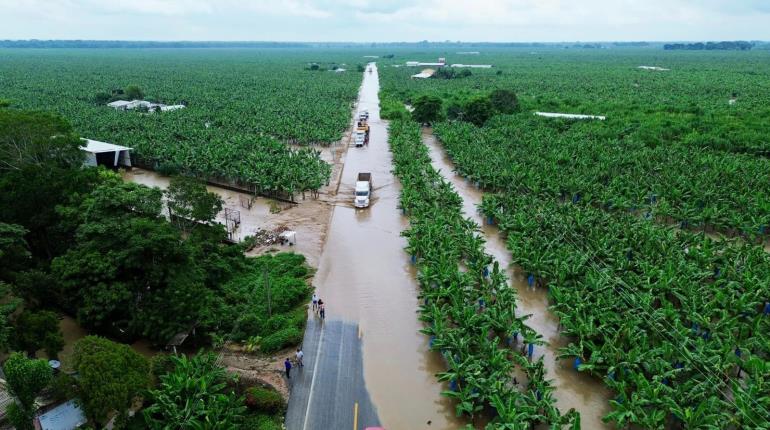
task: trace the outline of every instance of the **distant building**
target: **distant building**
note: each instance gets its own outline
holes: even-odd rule
[[[535,115],[544,117],[553,118],[579,119],[590,119],[605,120],[606,118],[605,116],[593,115],[571,114],[563,113],[535,112]]]
[[[124,110],[129,109],[126,107],[132,103],[130,101],[122,100],[118,100],[107,104],[107,106],[120,110]]]
[[[443,67],[447,64],[445,58],[441,57],[442,58],[438,58],[438,62],[432,63],[423,62],[411,61],[407,61],[406,64],[407,67],[418,67],[422,66],[435,67]]]
[[[654,66],[638,66],[638,69],[656,71],[668,71],[671,69]]]
[[[478,55],[481,53],[478,51],[466,51],[462,52],[457,52],[458,55]]]
[[[431,77],[435,74],[435,70],[431,69],[425,69],[419,73],[411,76],[411,78],[416,79],[426,79]]]
[[[491,68],[494,66],[490,65],[472,64],[453,64],[449,67],[458,68]]]
[[[86,160],[84,163],[85,166],[94,167],[101,165],[113,169],[120,167],[131,167],[130,152],[132,148],[112,144],[88,139],[82,139],[86,145],[79,148],[86,153]]]
[[[181,105],[167,105],[160,103],[154,103],[143,100],[133,100],[131,101],[119,100],[107,104],[107,106],[112,107],[117,110],[130,110],[142,108],[152,112],[153,111],[170,111],[184,108],[187,106]]]

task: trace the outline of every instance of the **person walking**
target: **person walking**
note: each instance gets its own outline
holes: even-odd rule
[[[290,372],[292,368],[292,365],[289,358],[287,357],[284,363],[285,368],[285,372],[287,379],[290,379]]]
[[[319,298],[318,298],[317,294],[314,293],[312,297],[312,307],[313,311],[317,311],[318,306],[318,302]]]
[[[304,354],[301,348],[297,348],[297,350],[295,354],[297,366],[301,368],[304,367],[303,358],[304,358]]]
[[[323,302],[321,301],[319,301],[319,311],[320,317],[322,320],[325,319],[325,306]]]

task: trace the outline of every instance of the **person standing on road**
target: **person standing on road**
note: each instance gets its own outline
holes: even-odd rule
[[[290,372],[292,368],[292,366],[289,358],[287,357],[284,363],[285,368],[285,372],[287,379],[290,379]]]
[[[317,294],[314,293],[312,297],[312,307],[313,311],[317,311],[318,306],[318,302],[319,298],[318,298]]]
[[[317,311],[319,314],[321,309],[324,305],[324,304],[323,300],[319,298],[317,304],[316,312]]]
[[[325,306],[322,301],[319,301],[319,309],[320,317],[322,320],[325,319]]]
[[[304,367],[303,359],[304,355],[304,354],[301,348],[297,348],[297,352],[295,353],[297,366],[301,368]]]

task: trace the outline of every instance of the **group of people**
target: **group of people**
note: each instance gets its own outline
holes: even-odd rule
[[[314,293],[312,297],[312,307],[314,312],[319,315],[321,319],[325,319],[325,305],[322,299],[321,299]]]
[[[304,352],[302,351],[301,347],[298,347],[295,356],[295,365],[299,368],[303,368],[304,366],[303,360],[304,356]],[[291,378],[290,377],[291,370],[293,367],[290,357],[287,357],[284,362],[285,372],[287,379]]]
[[[286,377],[290,378],[291,369],[296,365],[296,367],[300,368],[304,367],[303,359],[304,357],[304,353],[300,347],[298,347],[295,355],[294,366],[290,357],[287,357],[284,362],[285,372]],[[321,320],[325,319],[325,305],[322,299],[321,299],[314,293],[312,297],[312,308],[315,313],[320,316]]]

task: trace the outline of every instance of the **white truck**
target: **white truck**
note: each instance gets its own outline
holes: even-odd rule
[[[368,172],[360,172],[358,175],[355,188],[354,204],[356,208],[369,208],[372,189],[372,175]]]
[[[366,132],[357,129],[354,135],[354,141],[355,147],[359,148],[364,146],[366,142]]]

